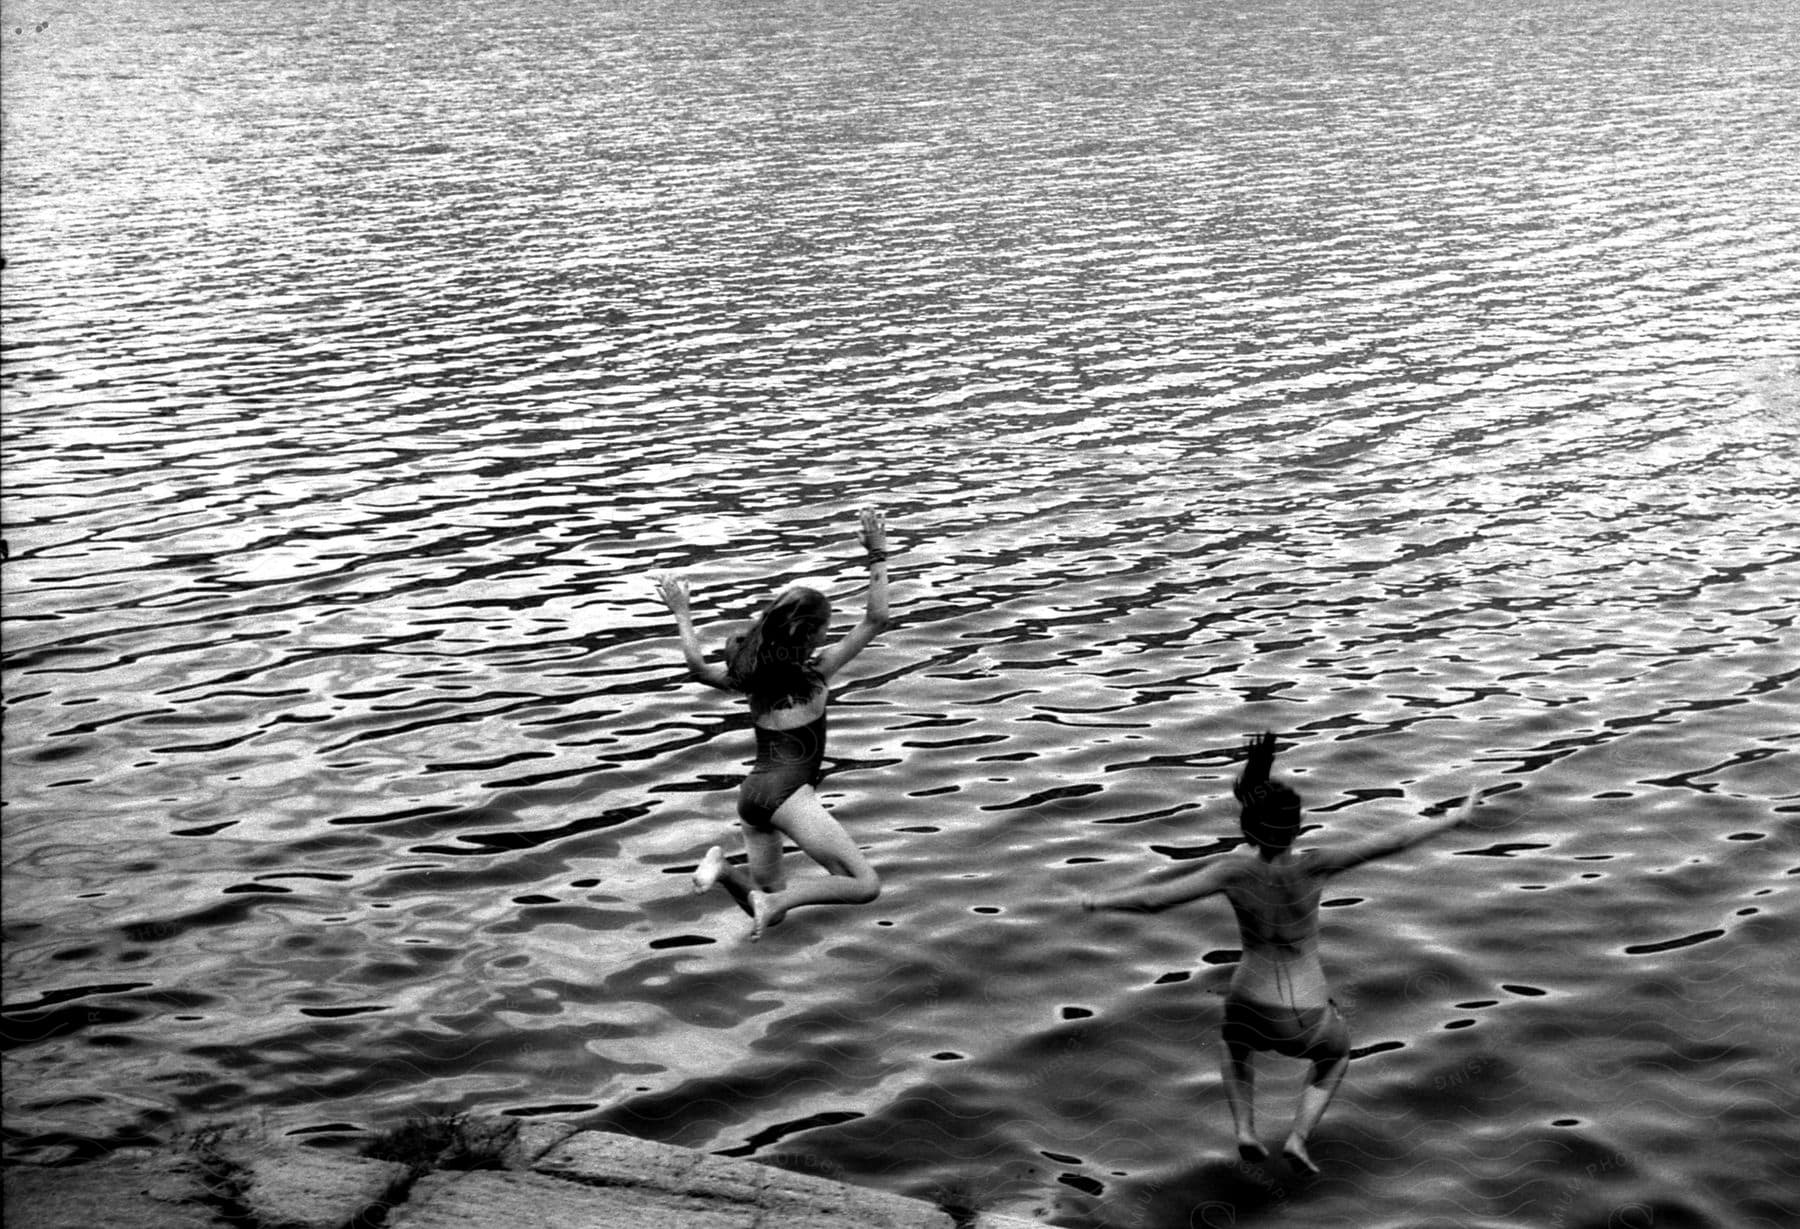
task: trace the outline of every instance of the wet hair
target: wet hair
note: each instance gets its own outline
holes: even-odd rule
[[[829,622],[831,607],[827,597],[815,590],[798,585],[781,593],[766,611],[726,644],[726,678],[733,688],[750,696],[753,709],[760,710],[802,701],[811,695],[822,680],[810,662],[813,636]]]
[[[1249,740],[1245,767],[1234,784],[1233,791],[1241,806],[1240,823],[1245,835],[1264,857],[1273,857],[1287,850],[1299,833],[1302,801],[1297,791],[1271,777],[1277,739],[1274,734],[1266,732]]]

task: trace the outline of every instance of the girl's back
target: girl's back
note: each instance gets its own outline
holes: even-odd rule
[[[1317,939],[1319,903],[1324,880],[1312,871],[1306,858],[1285,853],[1272,861],[1251,857],[1226,892],[1234,908],[1246,949],[1253,947],[1292,948]]]
[[[1258,855],[1246,856],[1224,889],[1237,917],[1243,954],[1231,984],[1234,992],[1267,1002],[1282,1002],[1294,1007],[1324,1001],[1328,990],[1318,955],[1318,910],[1324,878],[1313,871],[1309,857],[1284,853],[1269,861]]]

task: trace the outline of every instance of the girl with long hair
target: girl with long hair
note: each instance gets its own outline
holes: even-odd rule
[[[870,582],[864,615],[843,639],[823,652],[832,606],[819,591],[798,586],[784,590],[761,616],[728,642],[724,667],[706,661],[692,623],[687,583],[670,575],[657,579],[658,592],[676,618],[684,658],[693,677],[709,686],[747,696],[756,739],[756,759],[739,792],[737,809],[747,855],[744,867],[729,862],[720,846],[710,847],[693,878],[696,893],[721,886],[752,919],[750,939],[757,940],[795,908],[812,905],[866,903],[879,896],[880,880],[859,849],[819,800],[815,788],[826,746],[826,711],[829,681],[888,626],[885,517],[878,508],[861,511],[858,537],[866,551]],[[783,863],[783,839],[791,840],[828,875],[789,885]]]

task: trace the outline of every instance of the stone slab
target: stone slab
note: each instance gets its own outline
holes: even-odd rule
[[[4,1172],[4,1220],[6,1229],[104,1229],[111,1226],[130,1226],[134,1229],[224,1229],[226,1223],[213,1208],[201,1202],[211,1195],[201,1166],[190,1157],[180,1154],[137,1159],[110,1159],[67,1168],[9,1167]]]
[[[232,1181],[238,1199],[266,1229],[339,1229],[384,1204],[409,1173],[405,1165],[300,1147],[270,1147],[257,1149],[221,1148],[221,1157],[237,1171]]]
[[[511,1141],[503,1153],[503,1163],[507,1169],[529,1169],[543,1156],[576,1133],[576,1128],[568,1124],[552,1120],[526,1121],[517,1122]]]
[[[751,1229],[758,1221],[754,1206],[732,1205],[717,1207],[672,1198],[667,1192],[619,1186],[597,1187],[529,1172],[478,1171],[427,1175],[413,1186],[409,1199],[388,1218],[389,1229],[649,1229]]]
[[[573,1135],[543,1154],[532,1167],[534,1172],[595,1185],[628,1185],[669,1192],[683,1190],[688,1177],[704,1154],[603,1131],[585,1131]]]
[[[805,1211],[813,1215],[838,1215],[846,1212],[854,1199],[871,1196],[893,1199],[899,1197],[848,1186],[840,1182],[759,1162],[753,1167],[763,1172],[760,1202],[766,1209],[784,1216]],[[948,1224],[950,1218],[933,1205],[922,1204],[938,1216],[938,1225]]]
[[[579,1132],[559,1122],[478,1124],[469,1139],[513,1168],[501,1170],[443,1171],[422,1176],[386,1216],[391,1229],[726,1229],[952,1229],[952,1216],[930,1203],[750,1160],[728,1158],[605,1132]],[[15,1167],[5,1171],[5,1229],[228,1229],[221,1207],[212,1202],[207,1169],[190,1152],[169,1150],[62,1168]],[[385,1205],[408,1173],[403,1165],[300,1147],[278,1146],[240,1136],[213,1149],[232,1172],[229,1194],[265,1229],[339,1229]],[[985,1213],[977,1217],[974,1229],[1042,1229],[1039,1222]]]
[[[533,1167],[535,1173],[607,1189],[630,1189],[661,1198],[664,1206],[703,1209],[720,1215],[739,1208],[745,1224],[785,1225],[791,1229],[829,1229],[834,1225],[858,1225],[867,1229],[950,1229],[950,1214],[927,1202],[787,1170],[756,1161],[743,1161],[608,1132],[580,1132],[550,1149]]]
[[[873,1229],[951,1229],[952,1217],[933,1204],[885,1192],[861,1188],[752,1161],[738,1160],[604,1132],[581,1132],[546,1153],[533,1169],[535,1173],[604,1189],[631,1190],[659,1197],[666,1206],[705,1209],[711,1213],[741,1209],[744,1224],[782,1225],[788,1229],[828,1229],[852,1224]]]

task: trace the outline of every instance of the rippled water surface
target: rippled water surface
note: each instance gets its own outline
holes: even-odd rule
[[[1057,2],[470,3],[5,2],[5,1114],[9,1156],[77,1156],[229,1117],[341,1145],[425,1109],[550,1116],[1072,1225],[1775,1225],[1794,1215],[1800,663],[1799,14],[1787,3]],[[1323,1179],[1234,1165],[1215,1037],[1237,934],[1223,905],[1094,919],[1071,901],[1229,848],[1239,736],[1278,728],[1324,847],[1486,789],[1499,822],[1339,879],[1326,896],[1324,950],[1359,1056],[1316,1139]],[[750,739],[742,707],[686,682],[649,574],[683,570],[712,643],[782,584],[806,578],[859,610],[853,509],[890,510],[897,624],[843,677],[824,797],[885,877],[876,905],[800,913],[755,947],[723,898],[692,897],[686,876],[728,826]],[[1271,1060],[1262,1083],[1264,1134],[1282,1130],[1299,1071]]]

